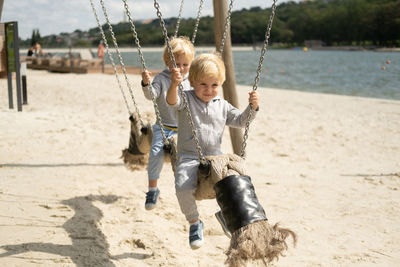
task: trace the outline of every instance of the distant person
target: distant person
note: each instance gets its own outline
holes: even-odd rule
[[[32,57],[34,55],[35,47],[33,46],[31,46],[28,51],[27,55],[28,57]]]
[[[100,42],[98,46],[98,52],[97,54],[100,59],[103,59],[104,55],[104,48],[103,41],[100,41]]]
[[[98,49],[97,54],[99,56],[97,57],[101,59],[102,73],[104,73],[104,48],[103,41],[100,41],[99,46],[98,44]]]
[[[40,42],[35,42],[34,49],[35,47],[35,56],[36,56],[38,57],[43,55],[42,49],[40,44],[38,43]]]

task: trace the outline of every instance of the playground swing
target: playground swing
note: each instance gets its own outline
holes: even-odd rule
[[[91,6],[107,52],[108,57],[112,65],[117,82],[122,95],[129,114],[129,118],[131,125],[131,131],[129,143],[129,147],[122,152],[122,157],[127,168],[134,170],[142,169],[143,167],[147,165],[148,155],[150,148],[152,136],[152,128],[149,122],[144,123],[141,116],[132,91],[132,87],[127,76],[126,68],[122,60],[114,34],[105,9],[103,1],[101,0],[103,11],[107,21],[118,57],[125,79],[135,110],[135,112],[132,112],[121,84],[115,63],[110,52],[109,46],[94,5],[93,0],[90,0]]]
[[[251,178],[244,173],[244,157],[250,122],[251,112],[247,118],[240,157],[232,154],[212,156],[204,156],[195,130],[192,116],[188,105],[188,101],[180,84],[178,90],[182,100],[186,114],[192,133],[200,163],[198,171],[198,181],[195,196],[196,200],[216,198],[217,202],[221,209],[222,216],[232,236],[229,248],[226,253],[227,257],[226,263],[232,266],[241,266],[250,260],[261,260],[266,264],[280,257],[288,247],[285,239],[290,235],[296,244],[297,237],[295,233],[289,229],[279,227],[277,223],[272,227],[268,222],[265,212],[258,200],[251,182]],[[264,45],[262,49],[254,85],[252,90],[257,90],[258,82],[260,77],[262,65],[267,48],[271,29],[276,7],[276,0],[274,0],[271,9],[271,13],[265,36]],[[165,40],[174,68],[176,65],[170,44],[166,27],[157,0],[153,0],[162,29]]]
[[[159,111],[158,105],[156,101],[155,96],[152,90],[149,90],[154,109],[156,116],[156,122],[160,129],[163,141],[163,149],[168,156],[163,158],[168,163],[170,160],[173,171],[175,171],[175,166],[177,159],[176,141],[176,136],[174,135],[168,138],[166,137],[163,124],[162,123],[161,115]],[[138,37],[137,31],[130,12],[129,7],[126,0],[123,0],[125,12],[127,16],[130,23],[131,29],[137,48],[142,67],[143,70],[147,70],[143,54],[141,48],[140,41]],[[176,30],[176,34],[179,28],[179,23],[180,19],[178,19]],[[182,0],[181,5],[181,9],[183,5],[183,0]],[[179,16],[181,16],[181,10],[180,12]]]

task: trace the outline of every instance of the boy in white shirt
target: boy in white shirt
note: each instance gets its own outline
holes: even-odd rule
[[[223,132],[226,125],[232,127],[241,128],[245,127],[246,121],[251,111],[251,120],[253,120],[258,110],[258,103],[259,99],[257,91],[253,91],[249,93],[249,101],[250,105],[242,112],[218,96],[218,90],[225,80],[225,67],[223,62],[220,57],[214,54],[202,54],[194,59],[189,70],[189,81],[193,89],[184,91],[193,120],[195,130],[204,156],[222,154],[221,145]],[[196,249],[202,246],[203,242],[203,224],[199,217],[194,194],[197,184],[197,170],[200,162],[191,128],[186,115],[182,98],[179,94],[178,87],[183,80],[182,76],[178,69],[171,69],[171,85],[167,93],[166,102],[178,111],[178,128],[179,126],[177,149],[179,158],[176,166],[175,177],[175,185],[176,193],[181,210],[185,216],[190,225],[189,242],[192,249]]]

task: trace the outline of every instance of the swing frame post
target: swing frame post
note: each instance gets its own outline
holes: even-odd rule
[[[223,51],[222,56],[225,65],[226,71],[226,79],[223,85],[223,95],[226,100],[235,107],[239,109],[239,103],[236,88],[236,82],[235,78],[231,44],[230,27],[229,27],[226,34],[227,34]],[[225,17],[228,11],[228,4],[226,0],[213,0],[214,20],[214,33],[216,49],[218,51],[220,47],[224,31],[225,21]],[[229,127],[230,134],[233,151],[235,154],[240,155],[242,144],[243,138],[243,134],[241,129]]]

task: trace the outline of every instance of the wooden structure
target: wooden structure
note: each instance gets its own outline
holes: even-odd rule
[[[7,77],[6,54],[6,50],[5,37],[5,33],[4,24],[2,23],[0,23],[0,78],[5,78]]]
[[[234,68],[231,45],[230,27],[227,32],[227,36],[222,56],[225,64],[226,70],[226,79],[223,85],[223,94],[225,99],[235,107],[239,109],[239,103],[236,90],[236,84]],[[214,14],[214,34],[216,42],[216,50],[218,51],[222,39],[222,35],[224,31],[225,19],[228,12],[228,5],[226,0],[213,0]],[[233,128],[229,128],[233,150],[234,154],[240,155],[243,138],[242,130],[237,128]]]
[[[67,56],[63,57],[50,57],[46,55],[40,57],[24,57],[27,63],[27,67],[31,69],[47,70],[52,72],[69,73],[81,73],[98,72],[97,69],[101,69],[101,59],[83,59],[79,56],[80,57],[71,57]]]

